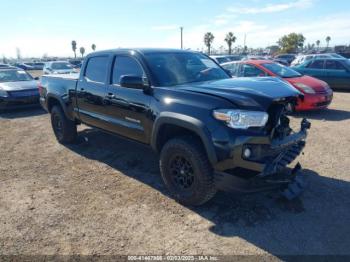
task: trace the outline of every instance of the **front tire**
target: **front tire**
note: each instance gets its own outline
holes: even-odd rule
[[[203,204],[211,199],[217,191],[214,184],[213,170],[205,152],[199,141],[190,137],[185,137],[183,138],[176,138],[172,139],[165,144],[161,152],[160,159],[160,168],[162,177],[166,186],[177,201],[185,205],[194,206],[198,206]]]
[[[64,144],[74,143],[77,137],[77,128],[75,123],[71,120],[66,117],[61,107],[59,106],[54,106],[51,111],[51,122],[54,133],[59,143]]]

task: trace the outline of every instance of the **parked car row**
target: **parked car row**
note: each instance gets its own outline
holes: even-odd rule
[[[343,58],[325,58],[323,59],[318,59],[307,61],[303,63],[292,68],[300,73],[312,76],[322,80],[328,83],[331,88],[338,89],[350,90],[350,60]]]
[[[28,71],[37,70],[44,70],[45,64],[46,66],[49,64],[56,63],[61,64],[62,62],[69,63],[69,66],[74,68],[78,69],[81,67],[83,59],[71,59],[67,61],[59,61],[39,62],[20,62],[9,64],[4,64],[0,63],[0,68],[5,68],[9,67],[18,68]]]
[[[248,60],[272,60],[281,64],[288,66],[295,66],[303,63],[303,62],[320,58],[346,58],[336,53],[324,53],[320,54],[304,54],[300,55],[292,54],[280,54],[275,56],[271,56],[265,55],[267,56],[257,55],[214,55],[210,57],[215,60],[217,63],[221,64],[233,61]]]
[[[43,69],[43,73],[44,75],[49,74],[65,74],[76,73],[78,72],[71,63],[70,63],[66,61],[51,61],[53,62],[49,62],[45,63],[45,65]]]
[[[275,62],[267,60],[247,60],[243,61],[223,64],[222,67],[230,72],[233,77],[265,77],[269,76],[281,78],[290,84],[302,93],[303,97],[298,99],[298,102],[296,106],[290,105],[289,108],[290,111],[300,111],[326,108],[331,103],[333,96],[333,92],[326,82],[320,80],[309,76],[303,75],[292,69]]]
[[[288,110],[295,111],[299,111],[325,108],[331,103],[333,95],[332,88],[350,89],[350,61],[336,54],[309,55],[295,58],[299,61],[297,66],[289,67],[283,65],[282,59],[286,65],[291,61],[294,55],[285,54],[278,56],[274,60],[259,56],[241,56],[237,55],[223,56],[213,56],[211,57],[234,77],[265,77],[267,76],[280,78],[287,82],[303,94],[303,98],[300,98],[296,106],[290,105]],[[73,59],[68,61],[55,61],[43,63],[26,63],[25,66],[30,66],[31,68],[43,66],[43,75],[56,74],[66,74],[77,73],[82,61],[81,59]],[[21,69],[4,64],[0,64],[0,68],[5,69],[15,75],[23,73],[26,68]],[[3,77],[2,81],[6,83],[6,76],[3,69]],[[20,81],[12,81],[14,85]],[[20,89],[23,85],[18,84]],[[5,88],[2,93],[4,95]],[[2,95],[2,103],[4,100]],[[297,64],[297,62],[292,63]]]

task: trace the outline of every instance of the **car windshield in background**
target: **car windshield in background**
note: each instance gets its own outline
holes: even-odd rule
[[[226,63],[226,62],[230,62],[231,60],[229,58],[225,57],[217,57],[216,59],[219,64]]]
[[[159,86],[172,86],[195,82],[209,81],[230,78],[226,72],[214,62],[206,56],[198,53],[150,53],[145,55],[147,61],[150,69],[156,78]]]
[[[73,68],[71,64],[63,62],[58,62],[60,63],[52,63],[52,64],[51,68],[55,70],[68,70]]]
[[[30,81],[34,79],[29,75],[29,74],[24,71],[20,70],[3,70],[1,71],[0,72],[0,82],[9,82],[26,81]]]
[[[303,76],[301,74],[297,72],[292,69],[282,65],[275,63],[266,63],[261,65],[265,67],[265,68],[277,75],[284,78],[290,78]]]

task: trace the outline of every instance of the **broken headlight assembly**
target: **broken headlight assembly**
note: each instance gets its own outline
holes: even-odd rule
[[[268,120],[268,115],[266,112],[258,111],[232,110],[234,109],[221,109],[219,110],[214,110],[213,115],[215,119],[225,122],[229,127],[236,129],[247,129],[251,127],[261,127],[265,126]]]

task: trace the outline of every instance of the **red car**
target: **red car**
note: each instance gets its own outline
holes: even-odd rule
[[[304,94],[304,99],[299,99],[298,104],[295,108],[291,108],[292,111],[301,111],[326,108],[331,102],[333,98],[333,92],[326,82],[309,76],[303,75],[290,68],[269,60],[247,60],[245,61],[240,61],[227,63],[220,65],[225,69],[230,71],[233,77],[261,77],[268,76],[279,77],[288,82],[301,92]]]

